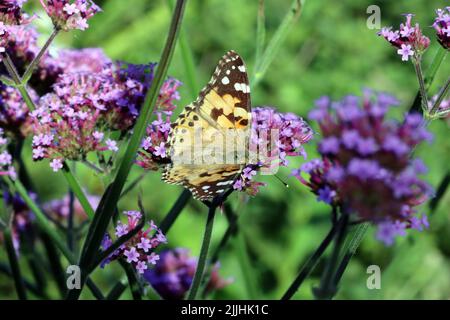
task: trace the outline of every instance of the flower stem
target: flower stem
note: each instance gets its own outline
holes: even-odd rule
[[[430,210],[430,214],[434,213],[439,204],[443,197],[447,189],[450,184],[450,173],[448,170],[447,172],[442,179],[437,188],[435,196],[430,202],[429,205]]]
[[[347,213],[341,211],[341,215],[342,215],[337,224],[336,236],[333,251],[330,257],[326,266],[321,280],[320,287],[314,290],[314,294],[317,299],[331,299],[336,293],[337,289],[334,281],[337,268],[342,245],[344,241],[346,233],[349,218]]]
[[[294,281],[283,296],[282,296],[281,300],[287,300],[291,299],[315,267],[325,251],[335,236],[338,229],[338,223],[335,223],[319,246],[310,258],[306,262],[302,267],[298,275]]]
[[[32,111],[36,109],[36,108],[26,88],[22,83],[22,81],[15,67],[13,62],[8,54],[6,54],[4,59],[3,60],[5,66],[10,76],[14,82],[21,95],[29,110]]]
[[[200,286],[203,276],[209,249],[212,233],[215,215],[216,205],[211,205],[208,211],[208,215],[207,219],[201,248],[196,270],[191,287],[191,288],[187,297],[188,300],[195,300],[196,298],[197,292]]]
[[[413,64],[415,69],[417,78],[419,83],[419,90],[421,97],[421,103],[423,112],[426,113],[428,109],[428,101],[427,92],[424,80],[423,73],[421,65],[421,58],[416,56],[413,60]]]
[[[447,95],[449,91],[450,85],[450,77],[449,77],[446,82],[444,86],[439,93],[437,98],[432,108],[429,113],[429,117],[432,119],[438,111],[439,108],[443,100]]]
[[[235,241],[237,249],[238,261],[241,271],[243,275],[245,287],[248,295],[247,299],[253,300],[257,298],[257,290],[255,282],[255,274],[251,267],[251,263],[248,254],[245,236],[243,232],[242,228],[240,228],[240,232],[237,233]]]
[[[13,244],[11,232],[11,228],[6,228],[3,233],[7,253],[11,269],[18,298],[21,300],[27,300],[27,296],[19,264],[17,257],[16,251]]]
[[[191,198],[191,194],[189,190],[185,189],[180,195],[173,206],[163,220],[160,225],[160,229],[164,234],[168,234],[167,233],[186,205]]]
[[[58,34],[60,30],[56,28],[55,28],[50,36],[44,45],[36,56],[28,66],[22,78],[21,84],[24,85],[28,82],[31,77],[33,72],[40,62],[42,58],[42,57],[45,53],[50,45]]]
[[[65,161],[63,164],[63,168],[62,172],[73,193],[74,193],[81,205],[87,216],[92,220],[94,216],[95,213],[90,204],[80,185],[71,171],[68,164]]]
[[[145,98],[141,111],[125,153],[120,164],[116,177],[103,196],[96,213],[97,219],[94,219],[90,226],[86,240],[83,246],[82,253],[79,264],[82,272],[86,272],[88,267],[95,258],[98,252],[102,239],[114,213],[123,188],[134,161],[148,122],[153,112],[160,88],[165,77],[174,50],[178,32],[180,28],[186,0],[178,0],[173,15],[169,32],[163,52],[153,81],[150,89]],[[68,299],[78,299],[82,290],[71,290]]]

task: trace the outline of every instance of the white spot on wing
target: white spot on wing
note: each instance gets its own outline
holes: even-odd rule
[[[226,85],[229,84],[230,81],[228,77],[226,76],[224,76],[221,81],[222,83],[222,84]]]
[[[246,71],[245,66],[243,65],[239,66],[238,67],[239,71],[244,72]]]

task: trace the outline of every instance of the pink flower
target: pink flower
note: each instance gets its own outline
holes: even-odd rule
[[[62,160],[60,159],[54,159],[50,162],[50,166],[53,170],[55,172],[59,171],[63,166]]]
[[[113,140],[109,139],[107,139],[105,143],[106,143],[107,147],[110,151],[116,152],[120,149],[117,146],[117,142]]]
[[[133,247],[132,246],[130,250],[125,250],[123,255],[127,257],[127,262],[129,263],[134,262],[138,262],[139,255],[136,250],[137,249]]]
[[[408,45],[402,44],[400,49],[397,50],[397,53],[402,56],[402,61],[408,61],[410,56],[412,56],[414,55],[414,51],[411,49],[411,45]]]

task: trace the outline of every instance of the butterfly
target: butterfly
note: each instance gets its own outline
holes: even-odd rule
[[[229,51],[220,60],[210,81],[201,91],[195,101],[185,107],[171,127],[168,140],[168,153],[171,159],[170,163],[165,165],[162,174],[162,180],[167,183],[181,185],[190,190],[194,198],[202,201],[211,199],[222,194],[231,187],[248,161],[248,149],[251,118],[251,109],[250,90],[248,77],[243,59],[235,51]],[[234,147],[226,148],[225,136],[231,132],[240,137],[234,140]],[[209,157],[219,161],[203,161]]]

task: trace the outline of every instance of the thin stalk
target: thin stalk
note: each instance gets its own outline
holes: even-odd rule
[[[425,113],[428,108],[428,101],[427,92],[423,76],[423,73],[421,65],[421,58],[416,56],[413,60],[413,64],[415,69],[416,74],[419,84],[419,90],[421,97],[421,103],[423,112]]]
[[[6,228],[3,233],[7,254],[9,261],[16,290],[17,295],[20,300],[27,300],[27,296],[26,291],[22,277],[22,275],[17,256],[13,243],[12,238],[11,232],[10,228]]]
[[[208,215],[207,219],[201,248],[196,270],[191,287],[189,293],[187,297],[188,300],[195,300],[196,298],[197,292],[201,284],[206,264],[206,261],[208,256],[208,252],[211,240],[215,214],[216,209],[216,205],[211,205],[208,211]]]
[[[94,218],[90,226],[86,240],[83,247],[79,265],[82,270],[86,272],[86,267],[90,265],[97,253],[106,230],[116,209],[117,204],[129,173],[133,164],[142,139],[145,133],[147,124],[153,112],[160,88],[167,72],[168,67],[172,57],[186,2],[186,0],[178,0],[174,11],[168,36],[166,42],[155,76],[152,82],[151,87],[145,98],[142,108],[126,150],[114,180],[105,193],[97,210],[98,219]],[[82,290],[72,290],[69,297],[71,299],[77,299]]]
[[[439,93],[437,98],[432,108],[429,113],[430,118],[434,118],[433,117],[437,112],[443,100],[447,95],[449,91],[450,85],[450,77],[449,77],[446,82],[444,86]]]
[[[447,51],[440,47],[438,47],[437,50],[430,67],[428,68],[426,72],[424,81],[426,90],[428,91],[428,90],[432,84],[435,78],[435,76],[439,68],[447,54]],[[414,101],[410,108],[410,111],[419,112],[421,111],[420,105],[421,107],[421,96],[420,89],[417,93]]]
[[[30,292],[36,296],[41,298],[48,301],[49,297],[44,293],[39,291],[37,287],[32,283],[26,279],[22,278],[22,280],[26,289]],[[0,272],[10,277],[13,277],[13,274],[10,268],[6,265],[2,263],[0,263]]]
[[[10,76],[14,82],[21,95],[29,110],[32,111],[36,109],[34,103],[31,98],[25,86],[23,84],[22,86],[22,81],[15,67],[13,62],[8,54],[6,54],[4,59],[3,60],[5,66]]]
[[[345,246],[344,255],[340,263],[338,268],[334,279],[334,283],[335,287],[337,287],[351,259],[354,255],[356,253],[357,249],[362,241],[366,232],[367,232],[370,223],[363,223],[358,225],[357,229],[350,240],[349,240]]]
[[[77,198],[86,214],[92,221],[93,218],[95,213],[90,204],[80,185],[71,171],[68,164],[65,161],[63,164],[63,168],[62,172],[65,178],[71,189]]]
[[[252,268],[248,253],[245,236],[241,228],[241,232],[238,232],[236,236],[235,242],[237,246],[238,261],[241,271],[243,275],[244,281],[248,296],[247,299],[254,300],[252,299],[257,299],[257,293],[256,284],[254,279],[256,274]]]
[[[142,294],[138,279],[136,273],[134,269],[130,264],[125,261],[121,259],[120,258],[119,262],[122,267],[125,271],[132,294],[134,300],[142,300]]]
[[[67,289],[66,280],[66,275],[61,264],[60,256],[51,238],[45,233],[41,231],[41,239],[43,243],[50,266],[51,273],[54,278],[61,296],[63,298],[65,297]]]
[[[305,0],[293,0],[293,1],[289,10],[270,41],[261,57],[260,62],[256,67],[251,82],[252,86],[257,85],[264,75],[270,65],[277,55],[280,48],[290,31],[292,27],[297,20],[301,13]]]
[[[184,208],[188,202],[191,198],[191,194],[189,190],[185,189],[184,189],[168,213],[160,224],[160,228],[163,233],[167,234],[169,230]]]
[[[317,299],[330,299],[334,296],[336,292],[336,288],[334,280],[337,269],[341,248],[345,238],[348,223],[349,215],[341,210],[342,218],[339,220],[337,228],[335,242],[332,254],[327,263],[321,280],[320,287],[313,291]]]
[[[142,181],[146,174],[146,172],[145,172],[140,175],[127,186],[122,192],[120,198],[122,198],[127,194],[130,192]]]
[[[259,67],[259,66],[263,52],[265,43],[265,5],[264,0],[259,0],[258,3],[257,25],[256,32],[256,39],[255,62],[255,69],[256,71]]]
[[[443,197],[447,189],[450,184],[450,172],[448,171],[439,184],[436,191],[435,197],[430,201],[429,206],[430,210],[430,214],[434,213],[439,204]]]
[[[317,264],[319,260],[322,256],[332,241],[335,236],[338,229],[339,222],[334,224],[324,239],[316,250],[312,255],[306,262],[302,267],[298,275],[294,281],[290,286],[286,292],[282,297],[281,300],[287,300],[291,299],[298,290],[305,280],[310,274]]]
[[[111,290],[106,297],[106,300],[118,300],[125,290],[126,290],[127,286],[120,281],[118,281]]]
[[[58,34],[60,30],[56,28],[55,28],[50,36],[44,45],[36,56],[31,63],[30,63],[22,77],[22,79],[21,84],[24,85],[28,82],[31,77],[33,72],[40,62],[42,58],[42,57],[45,53],[50,45]]]

